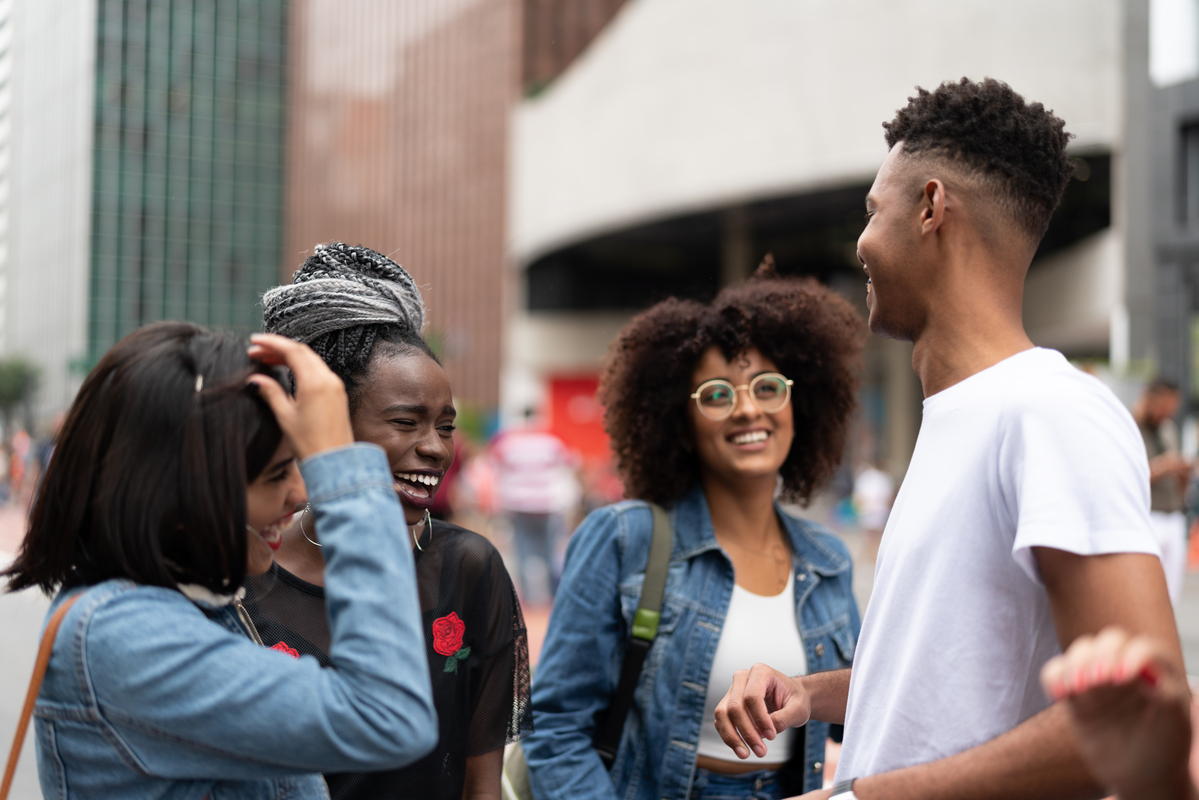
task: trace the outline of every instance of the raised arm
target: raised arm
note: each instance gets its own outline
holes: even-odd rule
[[[174,590],[145,588],[125,592],[91,610],[86,629],[89,670],[80,677],[130,761],[154,775],[172,778],[256,778],[284,774],[394,768],[419,760],[436,745],[438,736],[411,552],[390,469],[381,448],[352,442],[342,385],[308,348],[280,337],[268,337],[257,352],[289,365],[296,377],[296,399],[289,398],[276,383],[261,375],[255,378],[302,461],[301,469],[322,535],[333,669],[322,669],[314,658],[294,658],[259,646],[204,618],[202,612]],[[146,592],[161,591],[160,602],[146,602]]]
[[[1107,794],[1085,762],[1066,708],[1059,703],[989,742],[948,758],[901,770],[857,779],[854,791],[861,800],[888,799],[1035,800],[1055,798],[1099,798]],[[1065,650],[1080,635],[1094,635],[1110,624],[1159,640],[1173,669],[1182,670],[1181,653],[1159,559],[1154,556],[1131,552],[1087,557],[1039,546],[1033,550],[1046,587],[1060,642]]]
[[[1096,637],[1080,636],[1065,653],[1050,660],[1042,670],[1042,683],[1048,695],[1065,703],[1085,760],[1096,777],[1122,800],[1196,800],[1199,796],[1189,770],[1192,735],[1191,695],[1185,674],[1180,673],[1166,646],[1146,636],[1130,636],[1119,628],[1108,627]]]

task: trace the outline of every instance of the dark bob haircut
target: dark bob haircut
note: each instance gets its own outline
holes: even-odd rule
[[[745,283],[723,290],[711,305],[673,299],[655,305],[627,324],[610,348],[598,395],[605,408],[605,423],[628,496],[672,506],[700,480],[700,469],[688,414],[693,374],[706,350],[715,346],[730,360],[754,347],[773,362],[781,373],[794,381],[791,402],[796,437],[780,471],[784,500],[804,503],[825,483],[842,460],[851,415],[856,407],[857,367],[864,336],[863,322],[847,301],[811,278],[779,278],[759,269],[759,275]]]
[[[7,571],[10,592],[35,585],[50,594],[58,588],[119,578],[165,587],[196,583],[218,593],[228,593],[244,580],[247,559],[246,492],[248,484],[264,470],[283,437],[270,408],[245,383],[250,374],[269,370],[248,358],[243,341],[190,324],[165,322],[146,326],[118,341],[86,378],[66,417],[31,516],[28,532],[16,561]]]

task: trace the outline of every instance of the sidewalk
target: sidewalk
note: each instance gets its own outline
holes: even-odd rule
[[[0,563],[7,564],[18,550],[25,534],[26,526],[25,510],[18,504],[6,504],[0,507]]]
[[[42,624],[50,601],[37,590],[28,590],[14,594],[0,591],[0,661],[0,747],[5,760],[15,730],[33,668]],[[38,784],[33,733],[27,735],[9,800],[38,800],[42,797]],[[5,505],[0,508],[0,566],[7,565],[19,547],[25,531],[25,515],[21,506]]]

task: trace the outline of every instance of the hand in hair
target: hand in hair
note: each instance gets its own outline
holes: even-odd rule
[[[1160,645],[1145,636],[1131,637],[1119,628],[1108,627],[1094,637],[1080,636],[1065,653],[1046,662],[1041,674],[1042,685],[1051,699],[1065,701],[1081,752],[1094,777],[1124,800],[1197,797],[1188,769],[1191,739],[1191,697],[1187,681]]]
[[[303,459],[321,452],[352,444],[354,439],[350,422],[347,396],[343,383],[309,347],[282,336],[270,334],[253,334],[251,338],[250,357],[263,363],[287,366],[293,373],[295,384],[295,397],[290,396],[275,380],[266,375],[256,374],[249,378],[272,409],[281,428],[291,443],[297,457]]]

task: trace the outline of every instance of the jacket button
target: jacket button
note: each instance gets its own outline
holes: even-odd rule
[[[799,581],[805,581],[806,579],[806,573],[800,573],[795,577]]]
[[[815,761],[813,765],[813,773],[819,773],[823,768],[823,763],[819,761]]]
[[[817,656],[823,656],[825,649],[823,643],[818,643],[815,648],[815,652]]]

